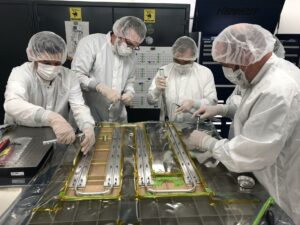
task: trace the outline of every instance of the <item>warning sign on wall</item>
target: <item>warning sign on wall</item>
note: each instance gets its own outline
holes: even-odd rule
[[[81,8],[75,7],[71,7],[69,8],[70,14],[70,20],[79,20],[81,21],[82,19]]]
[[[144,9],[144,22],[147,23],[155,23],[156,17],[156,10],[154,9]]]

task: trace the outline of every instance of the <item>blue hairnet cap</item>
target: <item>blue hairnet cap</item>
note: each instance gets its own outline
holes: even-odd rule
[[[38,33],[37,33],[31,37],[28,46],[26,50],[27,56],[29,61],[41,61],[45,60],[54,61],[58,61],[62,63],[63,64],[66,60],[67,54],[67,50],[65,41],[59,36],[56,34],[52,32],[47,31],[43,31]]]

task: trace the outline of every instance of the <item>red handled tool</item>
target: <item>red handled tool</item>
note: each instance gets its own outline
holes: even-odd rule
[[[5,139],[3,139],[0,143],[0,153],[10,144],[10,140],[7,138]]]

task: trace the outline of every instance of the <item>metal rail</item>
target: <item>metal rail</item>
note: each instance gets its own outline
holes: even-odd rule
[[[89,168],[89,166],[91,162],[91,157],[89,158],[85,158],[83,161],[83,165],[79,168],[81,172],[78,172],[78,179],[77,177],[74,189],[75,187],[75,195],[78,196],[87,196],[102,195],[109,194],[111,193],[114,186],[119,186],[120,184],[120,176],[121,156],[121,128],[115,128],[113,135],[112,140],[110,151],[108,159],[108,162],[106,166],[106,176],[104,184],[104,187],[108,187],[109,188],[103,191],[93,192],[84,192],[77,189],[79,188],[83,188],[86,184],[87,176]],[[85,184],[84,186],[81,184]]]
[[[193,167],[192,166],[188,157],[186,154],[182,144],[174,128],[169,126],[170,139],[174,147],[175,154],[176,154],[180,164],[182,170],[184,174],[185,183],[192,186],[191,188],[187,189],[155,189],[151,186],[152,182],[151,172],[149,164],[149,158],[146,150],[145,139],[146,141],[145,135],[142,129],[137,128],[136,134],[136,138],[138,161],[137,161],[139,180],[139,185],[145,186],[146,190],[151,193],[155,194],[156,193],[184,193],[195,192],[197,183],[199,183],[199,179]],[[146,180],[149,182],[144,182]]]
[[[115,128],[112,140],[108,161],[106,167],[106,178],[104,184],[104,186],[108,187],[113,186],[119,186],[120,182],[120,177],[121,157],[121,128]]]
[[[195,184],[200,183],[200,182],[199,178],[194,168],[191,163],[189,158],[185,151],[185,150],[181,142],[177,133],[172,125],[168,124],[168,126],[170,133],[170,138],[172,143],[174,147],[174,150],[176,154],[180,164],[184,173],[184,178],[186,183],[189,184]]]
[[[146,190],[151,193],[155,194],[156,193],[180,193],[195,192],[196,188],[196,184],[192,184],[192,187],[189,189],[155,189],[151,188],[148,186],[146,186]]]
[[[76,168],[72,179],[70,183],[69,187],[75,187],[77,183],[78,188],[79,187],[85,187],[87,179],[86,179],[90,165],[93,154],[94,153],[90,151],[88,154],[82,157]]]
[[[152,180],[150,167],[149,162],[149,158],[146,147],[145,141],[146,139],[144,131],[140,128],[137,128],[136,131],[136,140],[137,158],[138,156],[137,163],[138,175],[140,179],[138,181],[139,185],[145,186],[150,185],[152,185]]]

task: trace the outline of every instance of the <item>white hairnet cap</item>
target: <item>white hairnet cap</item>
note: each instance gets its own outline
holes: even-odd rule
[[[64,40],[59,36],[56,34],[52,32],[47,31],[44,31],[37,33],[31,37],[28,46],[26,50],[27,56],[29,61],[39,61],[44,60],[55,61],[59,61],[63,64],[66,60],[67,54],[66,44]]]
[[[239,65],[246,66],[253,64],[257,62],[264,56],[268,53],[273,51],[275,40],[273,36],[270,32],[258,25],[243,23],[232,25],[223,30],[215,39],[212,46],[212,56],[215,61],[223,63]]]
[[[193,61],[197,59],[198,55],[198,49],[195,42],[192,38],[186,36],[182,36],[176,40],[172,47],[173,58],[182,60]]]
[[[136,17],[132,16],[125,16],[115,21],[114,25],[113,26],[113,31],[116,36],[125,38],[138,43],[142,43],[146,35],[147,28],[146,27],[145,23],[140,19]]]
[[[276,41],[274,45],[274,47],[273,51],[277,57],[281,58],[285,58],[285,51],[284,47],[280,41],[275,35],[274,37]]]

